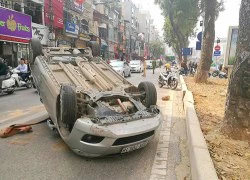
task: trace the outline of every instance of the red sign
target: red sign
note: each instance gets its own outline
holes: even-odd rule
[[[0,34],[0,39],[6,41],[12,42],[27,43],[28,45],[29,41],[28,39],[24,39],[20,38],[7,36],[1,35]]]
[[[216,45],[214,49],[216,50],[214,51],[220,51],[220,49],[221,49],[219,45]]]
[[[45,0],[44,10],[45,12],[45,24],[47,25],[51,25],[52,22],[54,27],[55,28],[59,28],[63,29],[63,12],[64,0]]]

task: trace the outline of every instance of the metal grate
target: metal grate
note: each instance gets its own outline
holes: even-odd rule
[[[133,136],[121,138],[119,138],[114,142],[112,146],[124,145],[127,144],[139,141],[147,138],[153,135],[154,135],[154,131],[150,131],[150,132],[145,133]]]

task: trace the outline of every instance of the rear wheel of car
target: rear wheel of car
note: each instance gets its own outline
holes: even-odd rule
[[[125,77],[125,73],[123,71],[122,76],[123,77]]]
[[[138,87],[139,91],[145,94],[141,97],[141,100],[142,104],[146,106],[148,108],[153,105],[156,105],[157,101],[157,92],[155,87],[153,83],[149,82],[141,82]]]
[[[70,132],[73,127],[77,117],[77,103],[75,89],[74,87],[68,85],[64,85],[61,87],[60,96],[60,113],[61,121],[69,128]]]

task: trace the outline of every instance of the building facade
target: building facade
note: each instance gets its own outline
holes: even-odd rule
[[[28,0],[12,1],[0,0],[0,10],[7,13],[0,13],[0,24],[6,24],[6,26],[2,25],[0,31],[0,56],[8,60],[8,65],[12,66],[16,66],[21,57],[28,58],[29,51],[28,44],[30,39],[34,37],[39,39],[44,47],[70,47],[85,48],[90,43],[97,43],[100,45],[101,55],[104,59],[117,59],[126,60],[136,59],[149,58],[150,54],[148,46],[151,41],[158,38],[158,33],[152,25],[152,21],[148,12],[140,12],[138,7],[130,0],[117,1],[105,0]],[[23,31],[22,33],[18,33],[18,24]],[[17,29],[13,30],[16,22]],[[18,20],[23,18],[23,21]]]

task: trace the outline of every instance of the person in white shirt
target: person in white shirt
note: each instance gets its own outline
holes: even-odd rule
[[[19,77],[20,75],[23,81],[24,79],[24,82],[26,78],[28,74],[27,75],[28,69],[27,63],[26,65],[25,63],[25,59],[23,58],[21,58],[20,63],[17,67],[16,69],[20,71],[20,73],[18,73]]]

